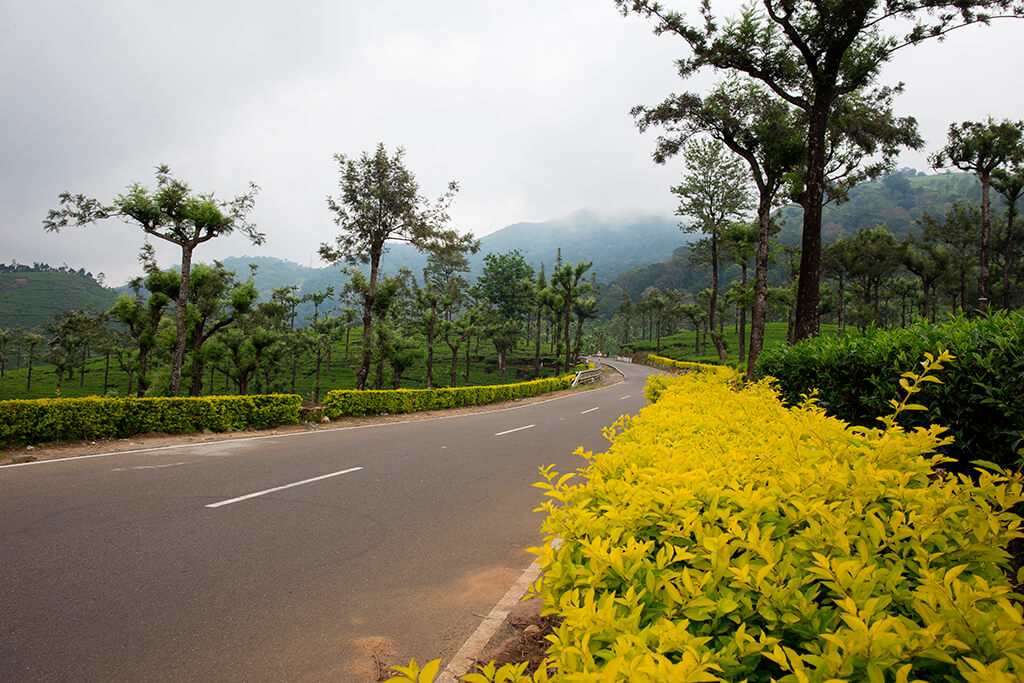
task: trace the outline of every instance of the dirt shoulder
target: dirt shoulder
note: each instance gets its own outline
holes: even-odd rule
[[[226,440],[247,437],[333,430],[366,425],[429,419],[438,417],[486,412],[538,402],[619,382],[623,379],[622,375],[608,366],[602,365],[602,378],[592,383],[580,387],[528,398],[476,406],[391,415],[379,415],[341,418],[324,423],[305,422],[295,425],[286,425],[271,429],[216,433],[210,432],[176,435],[161,433],[148,433],[120,439],[101,439],[93,441],[57,442],[39,444],[32,446],[0,449],[0,466],[16,463],[74,457],[103,453],[120,452],[177,445]]]

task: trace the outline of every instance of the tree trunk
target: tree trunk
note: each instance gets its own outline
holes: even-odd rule
[[[174,397],[178,396],[181,380],[181,376],[186,344],[186,333],[185,318],[191,271],[191,266],[193,246],[182,245],[182,255],[179,292],[176,301],[175,320],[177,337],[172,362],[170,396]]]
[[[1008,202],[1007,215],[1006,242],[1004,252],[1004,261],[1002,270],[1003,292],[1003,308],[1008,311],[1011,306],[1010,271],[1013,258],[1013,249],[1014,245],[1013,236],[1013,223],[1015,219],[1016,210],[1016,201]]]
[[[563,372],[568,374],[572,368],[571,359],[571,344],[570,335],[571,313],[571,298],[567,294],[566,299],[566,303],[563,310],[564,327],[563,340],[565,347],[565,356]]]
[[[988,307],[990,272],[989,262],[991,225],[990,218],[990,173],[980,173],[982,187],[981,210],[981,243],[979,251],[978,310],[984,312]]]
[[[454,346],[450,343],[448,343],[452,355],[450,379],[450,386],[454,388],[457,386],[457,375],[458,345]]]
[[[371,254],[371,268],[367,291],[364,297],[362,323],[363,321],[363,350],[361,363],[356,376],[356,390],[364,390],[372,361],[372,309],[375,298],[376,287],[379,267],[380,253],[377,251]]]
[[[540,376],[540,364],[541,342],[541,332],[543,312],[543,306],[542,304],[537,307],[537,318],[536,337],[534,371],[534,379],[538,379]]]
[[[797,341],[817,335],[819,328],[818,308],[819,302],[822,208],[824,195],[825,141],[829,109],[831,105],[831,93],[819,93],[814,104],[808,112],[807,163],[803,193],[799,199],[804,211],[802,230],[802,249],[797,294],[793,340]]]
[[[430,312],[429,324],[427,328],[427,348],[426,375],[426,389],[432,389],[432,377],[434,353],[434,339],[436,320],[436,303],[432,303]]]
[[[766,192],[762,192],[759,201],[758,212],[759,235],[755,255],[754,298],[751,313],[751,327],[746,375],[748,381],[753,381],[755,374],[755,365],[763,347],[767,308],[767,294],[768,290],[767,277],[770,236],[770,221],[771,201]]]
[[[739,328],[738,333],[739,337],[738,352],[738,361],[741,366],[745,363],[746,341],[746,307],[745,302],[741,300],[741,304],[738,306],[739,318]],[[741,263],[741,290],[743,298],[745,300],[747,281],[747,265]]]

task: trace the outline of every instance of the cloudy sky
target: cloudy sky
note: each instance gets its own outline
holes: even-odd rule
[[[151,186],[154,166],[163,162],[195,189],[226,198],[245,191],[250,180],[262,187],[253,217],[268,239],[258,248],[237,237],[223,238],[200,247],[200,260],[236,255],[269,255],[320,266],[314,251],[337,232],[324,201],[337,188],[336,152],[355,157],[379,143],[407,148],[406,161],[428,196],[440,195],[449,179],[462,185],[451,214],[456,228],[481,236],[515,222],[553,219],[585,207],[601,212],[671,213],[676,202],[668,189],[683,172],[678,162],[660,168],[649,161],[654,134],[639,135],[627,111],[635,104],[655,104],[672,91],[700,90],[713,80],[680,82],[671,60],[686,53],[680,38],[655,37],[643,19],[619,16],[612,0],[434,0],[328,1],[126,0],[0,0],[0,261],[64,263],[107,275],[107,284],[116,285],[141,272],[136,261],[142,231],[116,222],[48,234],[40,224],[63,190],[109,200],[134,179]],[[904,156],[903,164],[926,169],[925,154],[941,145],[951,121],[1024,117],[1016,65],[1020,61],[1024,22],[1009,22],[955,32],[947,41],[903,51],[886,69],[884,81],[908,83],[897,110],[916,117],[929,149]],[[158,250],[162,266],[178,262],[175,250]]]

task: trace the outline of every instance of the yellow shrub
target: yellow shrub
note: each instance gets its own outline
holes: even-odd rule
[[[676,360],[651,354],[647,358],[648,363],[655,365],[695,372],[711,373],[721,381],[731,381],[736,379],[740,376],[739,372],[730,366],[724,365],[717,365]]]
[[[549,659],[563,680],[641,681],[1018,680],[1024,673],[1024,621],[1006,577],[1006,543],[1021,536],[1020,519],[1009,510],[1023,500],[1021,478],[998,471],[982,471],[975,481],[935,474],[933,450],[945,440],[940,426],[906,431],[891,422],[886,429],[855,428],[828,416],[811,402],[789,410],[766,381],[737,393],[706,372],[662,381],[660,400],[631,420],[623,418],[607,431],[612,443],[606,454],[580,453],[591,462],[579,484],[547,470],[546,541],[542,548],[544,611],[565,617],[554,635]]]

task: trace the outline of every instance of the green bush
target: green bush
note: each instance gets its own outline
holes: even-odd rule
[[[875,417],[886,412],[888,401],[900,395],[898,379],[903,372],[912,370],[925,352],[947,349],[957,357],[941,375],[942,384],[932,384],[921,393],[919,400],[928,410],[906,418],[909,426],[923,426],[936,422],[949,428],[956,440],[942,451],[958,460],[963,471],[972,460],[985,459],[1007,467],[1017,464],[1024,425],[1024,310],[1010,313],[1000,312],[985,318],[969,320],[962,315],[938,324],[918,322],[905,329],[848,331],[840,335],[807,340],[788,347],[777,347],[763,353],[757,362],[758,375],[777,377],[782,396],[793,405],[816,389],[819,402],[833,416],[864,426],[873,425]]]
[[[572,375],[510,384],[430,389],[369,390],[337,390],[328,392],[323,402],[327,416],[334,418],[348,416],[382,414],[396,414],[483,404],[517,399],[569,388],[573,379]]]
[[[0,444],[7,446],[66,440],[106,438],[121,438],[145,432],[186,433],[208,430],[217,431],[264,428],[298,423],[301,398],[297,395],[218,396],[197,398],[80,398],[17,400],[0,401]]]
[[[961,681],[1018,681],[1024,674],[1024,620],[1006,575],[1006,543],[1022,536],[1020,518],[1008,511],[1024,499],[1021,477],[986,470],[977,476],[936,476],[933,465],[945,459],[929,455],[945,441],[942,427],[905,430],[889,419],[884,429],[853,427],[828,415],[813,402],[787,409],[769,381],[735,391],[709,374],[695,373],[662,382],[660,401],[617,423],[607,453],[581,453],[590,463],[579,481],[546,470],[546,540],[541,548],[543,613],[561,615],[548,656],[554,680],[579,681]]]

